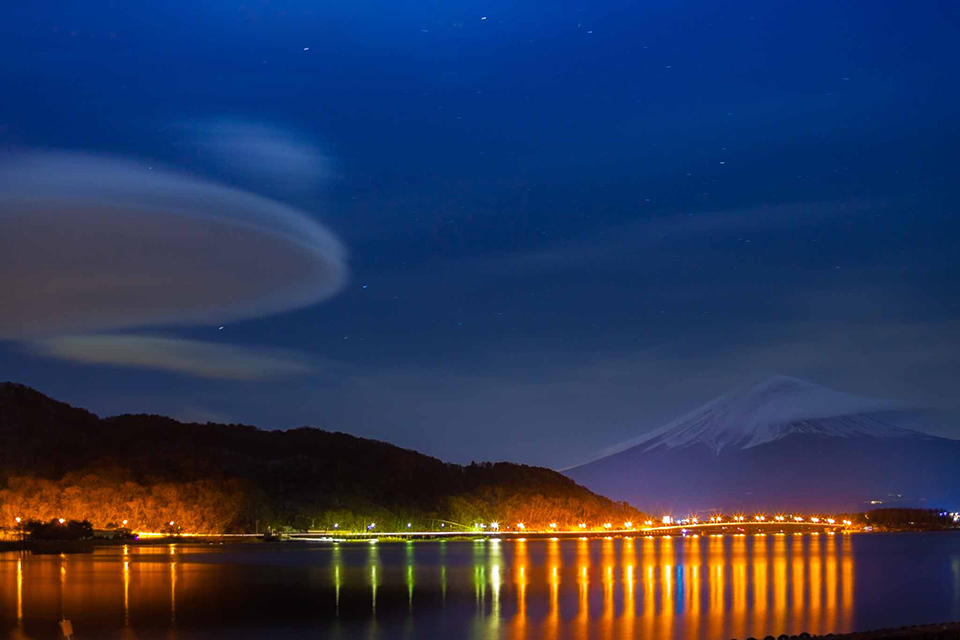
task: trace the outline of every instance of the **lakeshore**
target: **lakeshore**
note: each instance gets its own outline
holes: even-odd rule
[[[829,638],[833,640],[953,640],[960,639],[960,622],[945,623],[883,629],[842,634],[811,635],[807,634],[771,636],[766,636],[763,640],[788,640]]]

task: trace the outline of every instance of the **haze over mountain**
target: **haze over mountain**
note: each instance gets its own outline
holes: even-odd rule
[[[673,513],[713,510],[859,510],[877,503],[945,507],[960,504],[960,441],[934,436],[901,425],[917,425],[931,418],[928,412],[887,400],[858,397],[785,376],[774,376],[755,386],[726,394],[661,427],[621,445],[615,453],[565,471],[568,476],[593,490],[620,500],[642,501],[645,506]]]

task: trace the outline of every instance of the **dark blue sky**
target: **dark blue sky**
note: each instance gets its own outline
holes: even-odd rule
[[[349,275],[340,293],[316,305],[234,322],[150,323],[124,331],[219,344],[248,354],[281,353],[307,365],[297,372],[238,380],[172,366],[165,370],[55,358],[11,330],[0,346],[0,379],[14,379],[101,414],[146,410],[186,419],[242,421],[272,428],[308,424],[391,441],[455,461],[501,458],[562,467],[653,427],[714,395],[771,373],[788,374],[856,393],[958,410],[960,347],[957,193],[960,132],[960,10],[955,3],[599,2],[270,2],[6,3],[0,11],[0,146],[8,152],[65,150],[103,155],[225,184],[282,201],[320,221],[347,247]],[[44,291],[45,281],[18,263],[1,272],[4,288]],[[10,228],[14,206],[0,201]],[[209,249],[211,264],[230,247]]]

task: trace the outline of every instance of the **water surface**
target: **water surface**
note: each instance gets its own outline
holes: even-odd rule
[[[77,638],[164,638],[181,640],[223,638],[599,638],[718,639],[798,632],[822,633],[960,619],[960,535],[947,533],[855,535],[795,535],[499,541],[463,541],[400,543],[181,545],[111,547],[74,555],[0,554],[0,635],[10,638],[60,638],[56,622],[62,615],[72,620]]]

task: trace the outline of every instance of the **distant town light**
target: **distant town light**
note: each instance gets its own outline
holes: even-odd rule
[[[409,523],[407,523],[407,528],[411,528],[412,527],[412,523],[407,522]]]
[[[334,523],[333,527],[336,529],[338,529],[339,525],[339,523]]]

